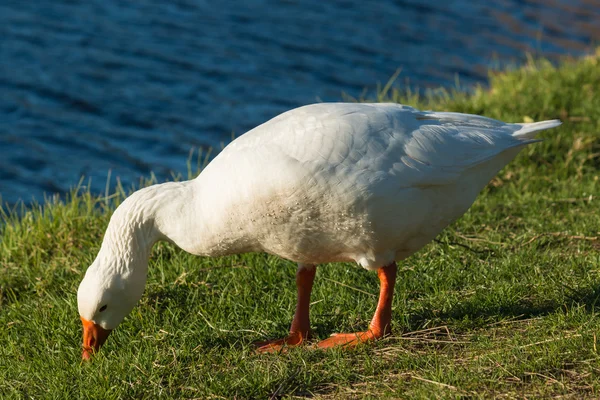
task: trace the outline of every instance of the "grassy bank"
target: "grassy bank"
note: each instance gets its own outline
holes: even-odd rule
[[[273,398],[304,397],[327,398],[374,398],[537,397],[564,396],[568,398],[600,397],[600,317],[600,111],[600,54],[554,67],[545,62],[532,62],[523,68],[492,76],[489,89],[477,89],[469,94],[439,92],[423,98],[386,89],[379,100],[392,100],[432,109],[475,113],[510,121],[562,118],[564,126],[541,134],[545,141],[528,147],[491,182],[468,213],[415,256],[402,262],[394,300],[393,337],[350,351],[297,349],[281,355],[254,355],[252,341],[286,335],[295,305],[294,264],[268,255],[254,254],[214,259],[194,257],[163,243],[153,248],[147,290],[140,304],[114,333],[93,363],[80,364],[81,336],[75,293],[82,274],[95,257],[111,212],[122,196],[120,191],[109,200],[80,191],[64,202],[56,200],[21,214],[3,215],[0,230],[0,398]],[[376,275],[349,264],[332,264],[319,267],[313,293],[312,320],[316,335],[323,339],[333,332],[365,329],[375,309],[378,284]]]

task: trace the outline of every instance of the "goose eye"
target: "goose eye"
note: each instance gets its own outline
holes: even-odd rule
[[[103,305],[99,310],[99,312],[102,312],[106,310],[107,309],[107,305]]]

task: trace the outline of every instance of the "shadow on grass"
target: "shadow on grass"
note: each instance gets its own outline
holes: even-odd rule
[[[575,304],[573,305],[585,306],[586,310],[589,312],[595,311],[599,303],[600,299],[600,282],[582,290],[577,290],[564,285],[562,286],[570,293],[565,296]]]
[[[592,312],[597,309],[600,301],[600,283],[596,283],[586,288],[576,290],[563,285],[566,291],[565,296],[565,301],[548,300],[539,302],[523,299],[512,300],[508,299],[500,304],[486,304],[475,298],[457,303],[448,312],[436,313],[430,310],[411,315],[408,319],[409,325],[420,329],[426,324],[430,329],[432,320],[438,322],[434,325],[460,325],[465,329],[482,328],[490,323],[499,322],[506,319],[514,320],[535,318],[552,314],[557,311],[564,310],[565,305],[570,308],[577,307],[584,307],[587,312]]]
[[[434,325],[459,325],[463,329],[474,329],[507,319],[516,320],[533,318],[548,315],[568,307],[582,306],[589,312],[596,310],[600,301],[600,282],[587,288],[581,289],[575,289],[565,286],[565,301],[549,300],[538,302],[527,299],[506,299],[500,303],[488,304],[477,298],[468,299],[457,303],[448,311],[439,313],[429,309],[411,314],[406,320],[409,329],[418,330],[425,326],[432,328],[431,322],[435,321]],[[190,298],[194,297],[192,292],[196,292],[194,296],[205,296],[209,293],[197,293],[198,289],[184,285],[173,285],[166,287],[154,288],[145,295],[144,305],[151,308],[159,314],[168,309],[175,307],[181,310],[180,318],[196,319],[200,318],[195,307],[190,307]],[[320,324],[312,326],[314,338],[326,338],[331,334],[339,331],[347,316],[340,314],[332,314],[328,315],[320,314]],[[211,340],[210,345],[222,345],[228,347],[233,343],[227,341],[227,337],[236,335],[219,335]],[[294,315],[290,314],[289,321],[270,327],[273,331],[286,332]],[[357,331],[367,329],[362,319],[357,319],[356,324],[352,324],[352,329]],[[269,337],[257,337],[256,340],[274,339]],[[238,346],[243,347],[242,343],[238,342]],[[377,300],[373,299],[374,305]],[[211,291],[210,287],[205,289]]]
[[[576,290],[566,287],[565,302],[555,301],[539,302],[523,299],[508,299],[494,304],[484,303],[476,298],[462,300],[453,305],[447,312],[437,313],[428,310],[411,314],[407,321],[407,325],[417,330],[423,327],[432,328],[448,325],[452,331],[479,328],[507,319],[514,320],[542,317],[563,310],[565,305],[575,307],[583,307],[589,312],[596,310],[600,295],[600,283],[596,283],[586,288]],[[168,309],[177,308],[180,312],[178,319],[201,319],[195,306],[207,293],[198,293],[198,287],[172,284],[168,286],[153,287],[145,296],[144,306],[159,314]],[[287,374],[270,384],[271,398],[280,398],[291,395],[311,397],[315,394],[326,395],[334,395],[338,387],[318,379],[309,384],[304,381],[303,374],[292,368]],[[212,352],[216,354],[230,350],[241,351],[248,348],[249,343],[234,333],[221,332],[213,336],[203,336],[198,344],[204,349],[198,353],[182,354],[178,355],[180,364],[193,364],[199,356],[205,357]],[[349,323],[346,314],[332,314],[329,319],[320,314],[320,324],[314,327],[316,337],[324,338],[339,330],[341,325]],[[313,352],[304,356],[316,362],[322,362],[327,356],[319,352]],[[362,382],[364,378],[359,374],[346,377],[345,385]],[[290,325],[285,322],[271,327],[272,331],[286,332]],[[357,319],[356,326],[351,324],[352,329],[361,330],[368,328],[362,319]],[[375,345],[372,349],[367,347],[355,351],[370,353],[379,346]],[[197,298],[191,306],[189,298]],[[254,340],[266,339],[258,336]],[[205,288],[209,293],[212,288]],[[291,323],[291,312],[289,318]]]

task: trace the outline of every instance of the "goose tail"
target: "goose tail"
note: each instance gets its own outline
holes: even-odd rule
[[[562,123],[560,120],[556,119],[554,120],[550,120],[538,122],[530,123],[524,123],[514,124],[522,127],[513,133],[513,136],[520,139],[534,139],[538,131],[540,131],[560,126]]]

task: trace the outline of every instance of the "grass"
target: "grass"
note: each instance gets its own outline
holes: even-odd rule
[[[284,354],[256,355],[251,348],[252,341],[286,335],[295,304],[294,263],[268,255],[252,254],[214,259],[195,257],[164,243],[154,247],[146,292],[139,305],[109,339],[106,345],[92,363],[81,363],[81,329],[76,306],[76,289],[83,273],[96,255],[111,211],[124,195],[120,189],[109,200],[78,189],[64,202],[54,198],[25,210],[5,212],[0,227],[0,398],[323,398],[504,398],[563,397],[576,399],[600,396],[600,321],[598,317],[600,294],[600,53],[580,60],[567,60],[557,68],[544,61],[531,61],[527,66],[491,76],[489,89],[477,87],[469,93],[440,91],[421,96],[384,88],[378,99],[399,101],[425,108],[475,113],[510,121],[562,118],[564,126],[541,134],[547,140],[527,148],[489,184],[470,211],[418,254],[402,262],[394,300],[393,337],[349,351],[295,349]],[[324,338],[333,332],[365,329],[376,306],[377,276],[349,264],[332,264],[319,267],[313,293],[312,320],[317,337]]]

